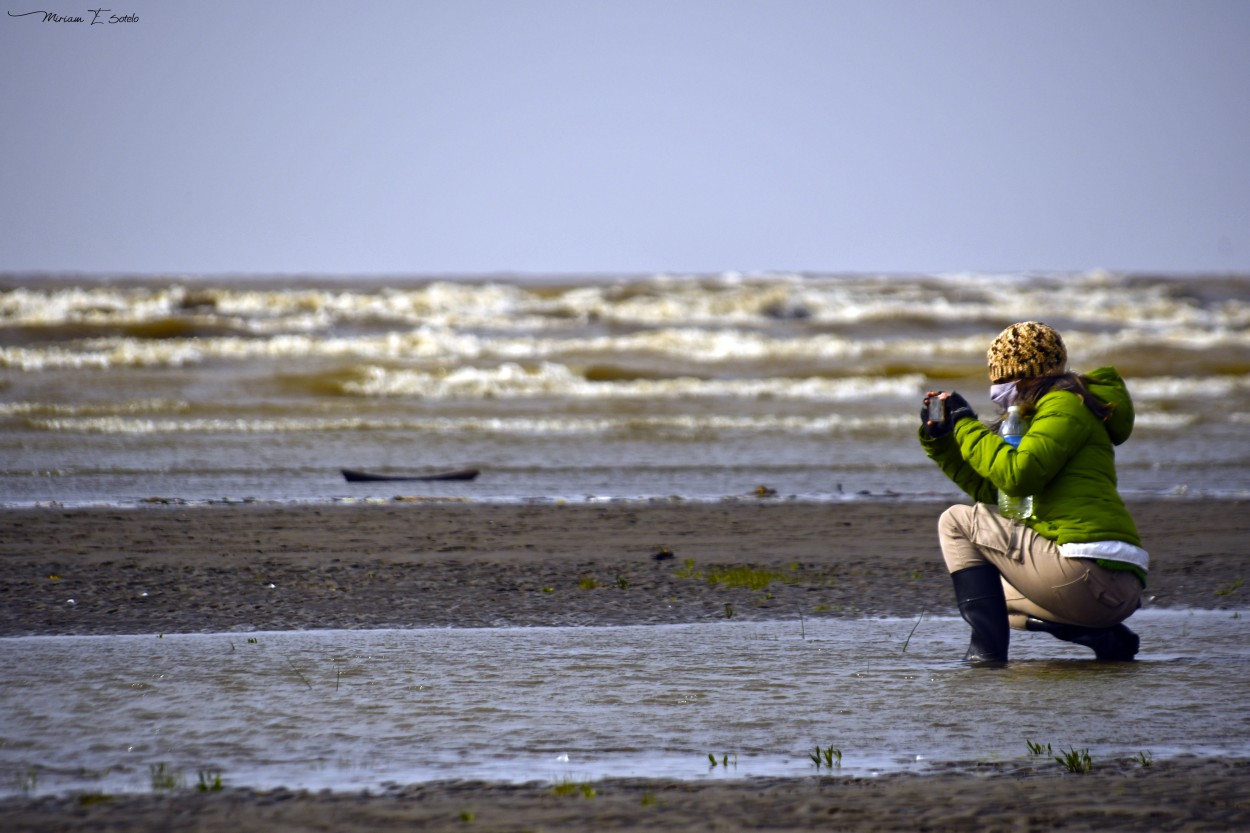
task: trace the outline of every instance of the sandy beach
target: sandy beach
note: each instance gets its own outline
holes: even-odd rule
[[[6,829],[16,831],[193,830],[205,833],[406,830],[455,831],[655,831],[711,830],[925,831],[932,833],[1041,833],[1045,831],[1243,831],[1250,822],[1250,761],[1179,759],[1141,767],[1131,763],[1110,764],[1083,775],[1070,775],[1055,765],[962,767],[950,773],[853,778],[834,776],[714,781],[606,780],[564,793],[547,784],[508,785],[469,781],[412,785],[374,794],[231,789],[215,793],[187,792],[118,796],[105,800],[89,797],[0,801]]]
[[[3,576],[0,635],[201,632],[318,628],[550,626],[684,623],[724,617],[728,603],[739,617],[758,619],[833,616],[911,615],[954,611],[949,582],[936,544],[935,523],[945,504],[874,501],[831,505],[760,501],[705,504],[507,505],[438,503],[400,497],[384,504],[314,505],[156,506],[137,509],[25,509],[0,512]],[[1242,607],[1249,589],[1231,589],[1244,574],[1244,546],[1250,522],[1244,502],[1158,501],[1132,507],[1152,556],[1151,605],[1204,608]],[[695,580],[745,567],[776,574],[766,593],[724,581]]]
[[[468,627],[685,623],[733,616],[760,619],[952,613],[952,596],[933,531],[944,504],[880,500],[828,505],[750,499],[709,504],[670,502],[591,505],[478,505],[405,498],[366,504],[179,506],[74,509],[45,508],[1,511],[0,635],[217,632],[301,628]],[[537,829],[1011,830],[1233,830],[1250,828],[1248,761],[1181,758],[1153,763],[1103,762],[1091,773],[1073,776],[1055,763],[959,763],[922,775],[685,781],[604,781],[571,795],[557,795],[550,784],[512,785],[470,782],[402,785],[375,795],[247,790],[107,796],[17,797],[0,802],[6,830],[208,830]],[[1243,501],[1160,500],[1132,506],[1152,558],[1151,605],[1244,610],[1244,546],[1250,521]],[[740,586],[743,575],[770,577],[767,588]]]

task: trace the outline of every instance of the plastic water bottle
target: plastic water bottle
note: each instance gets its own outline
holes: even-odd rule
[[[1001,514],[1008,519],[1019,520],[1025,520],[1033,514],[1033,496],[1013,497],[1000,490],[998,494],[998,506]],[[1027,430],[1016,405],[1010,405],[1001,427],[1001,435],[1004,441],[1016,449]]]

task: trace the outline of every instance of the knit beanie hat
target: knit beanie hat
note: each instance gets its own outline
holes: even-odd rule
[[[1058,332],[1044,323],[1033,321],[1014,324],[1002,331],[987,350],[987,358],[990,381],[996,383],[1028,378],[1046,377],[1065,373],[1067,366],[1067,353],[1066,348]]]

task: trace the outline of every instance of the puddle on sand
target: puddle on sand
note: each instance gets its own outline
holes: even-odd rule
[[[859,775],[961,761],[1027,759],[1026,739],[1059,748],[1088,748],[1093,759],[1184,754],[1250,755],[1249,615],[1243,612],[1146,610],[1130,620],[1144,647],[1137,663],[1102,665],[1087,661],[1090,653],[1042,634],[1013,634],[1012,663],[1003,669],[973,669],[957,662],[967,642],[967,626],[953,617],[755,623],[729,620],[686,626],[448,630],[305,631],[220,634],[21,638],[0,640],[0,660],[7,670],[0,696],[0,794],[147,790],[177,782],[188,788],[218,772],[226,786],[359,789],[453,777],[514,781],[633,777],[698,778],[812,774],[809,752],[818,745],[842,750],[842,774]]]

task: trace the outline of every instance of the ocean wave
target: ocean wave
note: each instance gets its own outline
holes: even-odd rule
[[[570,315],[542,293],[508,284],[436,282],[413,288],[371,288],[331,290],[291,287],[256,289],[240,286],[190,286],[180,285],[65,287],[43,289],[23,287],[0,292],[0,327],[44,330],[59,328],[66,334],[102,329],[134,329],[147,325],[155,334],[177,334],[180,327],[188,330],[217,328],[259,335],[307,332],[332,332],[338,328],[364,326],[376,329],[419,326],[516,329],[555,328]]]
[[[291,282],[256,285],[252,282],[149,281],[123,287],[108,284],[20,286],[0,291],[0,326],[11,328],[86,325],[105,328],[159,322],[176,331],[179,322],[205,328],[222,327],[257,335],[303,332],[331,333],[345,327],[439,327],[506,331],[563,329],[594,322],[633,327],[755,327],[781,322],[850,327],[904,322],[923,329],[967,322],[991,330],[1011,321],[1040,316],[1057,325],[1096,329],[1181,326],[1220,329],[1250,328],[1250,279],[1154,279],[1094,272],[1070,275],[818,276],[790,274],[706,277],[657,276],[577,283],[482,281],[360,281],[351,286],[310,287]]]
[[[1139,412],[1135,415],[1134,426],[1138,429],[1177,430],[1192,426],[1199,422],[1201,418],[1198,414],[1190,413],[1173,413],[1154,411]]]
[[[1250,278],[1159,279],[1096,272],[1074,275],[816,276],[794,275],[659,276],[586,282],[433,281],[306,286],[292,283],[142,281],[123,286],[105,284],[21,286],[0,290],[0,368],[24,372],[175,368],[222,362],[251,363],[334,362],[443,371],[493,364],[615,366],[624,377],[723,376],[797,378],[874,375],[951,378],[984,374],[984,349],[995,330],[1015,319],[1040,318],[1060,327],[1078,369],[1114,363],[1138,377],[1202,377],[1250,372]],[[419,380],[373,382],[379,392],[432,385]]]
[[[151,434],[268,434],[355,431],[395,431],[436,434],[553,435],[593,435],[611,433],[677,433],[702,435],[711,432],[753,433],[763,431],[809,434],[893,430],[913,426],[916,417],[896,414],[868,416],[827,414],[819,417],[784,415],[712,415],[654,415],[600,416],[380,418],[356,417],[319,417],[154,419],[113,416],[50,418],[33,418],[28,421],[31,428],[52,432],[130,435]]]
[[[1250,392],[1250,373],[1240,375],[1210,375],[1195,377],[1176,377],[1172,376],[1148,377],[1130,380],[1129,387],[1135,400],[1215,399],[1244,394]]]
[[[267,338],[215,338],[154,341],[130,338],[91,339],[72,345],[53,345],[45,347],[0,347],[0,366],[27,371],[66,369],[99,369],[138,367],[179,367],[214,361],[250,361],[258,359],[350,358],[405,359],[456,357],[463,359],[476,357],[483,352],[480,338],[449,331],[423,330],[409,333],[391,333],[381,336],[324,338],[305,335],[284,335]]]
[[[851,478],[877,491],[904,482],[943,484],[915,443],[919,396],[925,385],[961,390],[980,413],[990,415],[984,352],[995,333],[1014,320],[1041,319],[1061,329],[1077,371],[1112,363],[1122,371],[1138,403],[1135,441],[1122,453],[1126,482],[1153,491],[1191,483],[1245,493],[1244,432],[1250,421],[1250,276],[1170,278],[1096,272],[1078,275],[746,275],[494,280],[118,279],[0,280],[0,433],[5,441],[9,499],[116,499],[166,483],[170,494],[261,494],[283,498],[340,493],[329,458],[380,466],[409,457],[522,467],[513,479],[478,485],[497,496],[598,494],[612,481],[628,494],[655,489],[646,465],[688,462],[706,495],[722,491],[725,466],[878,465],[881,475]],[[535,480],[526,465],[546,466],[558,461],[586,474]],[[116,478],[114,468],[142,475]]]
[[[564,365],[546,362],[532,368],[508,362],[492,367],[460,367],[445,373],[372,366],[359,369],[357,377],[340,382],[343,393],[366,396],[418,397],[427,400],[508,397],[562,397],[584,399],[680,399],[690,397],[767,398],[821,401],[843,401],[874,398],[913,398],[923,390],[924,378],[920,373],[894,377],[707,379],[691,377],[605,381],[593,381]]]
[[[781,335],[746,329],[669,328],[589,337],[551,337],[472,334],[443,328],[424,327],[375,335],[325,337],[306,334],[287,334],[264,338],[242,337],[163,339],[116,337],[46,345],[0,347],[0,367],[29,372],[52,370],[175,367],[222,361],[333,359],[363,361],[461,363],[486,360],[524,362],[556,361],[567,365],[637,359],[679,368],[693,365],[750,364],[778,375],[813,375],[822,365],[840,371],[911,373],[983,373],[987,340],[984,334],[919,337],[903,334],[889,337],[828,333]],[[1175,364],[1202,374],[1250,369],[1250,331],[1226,331],[1177,327],[1165,332],[1127,329],[1111,333],[1070,331],[1064,336],[1073,360],[1089,368],[1099,363],[1126,363],[1139,373],[1167,375]]]
[[[15,402],[0,402],[0,416],[17,417],[85,417],[148,413],[166,414],[189,411],[191,405],[185,401],[168,399],[147,399],[132,401],[84,403],[58,403],[19,401]]]
[[[342,415],[314,416],[147,417],[119,414],[64,416],[26,415],[27,427],[46,432],[124,435],[195,434],[208,435],[247,434],[290,434],[332,432],[401,432],[414,434],[520,436],[632,435],[657,437],[667,435],[698,437],[705,440],[717,435],[787,434],[826,435],[870,433],[881,436],[913,437],[917,418],[911,413],[891,411],[882,413],[762,414],[726,414],[712,413],[539,416],[503,416],[365,417]],[[1172,432],[1188,428],[1201,420],[1197,414],[1148,411],[1137,414],[1137,428]],[[1223,416],[1230,423],[1246,422],[1246,413],[1234,412]]]

